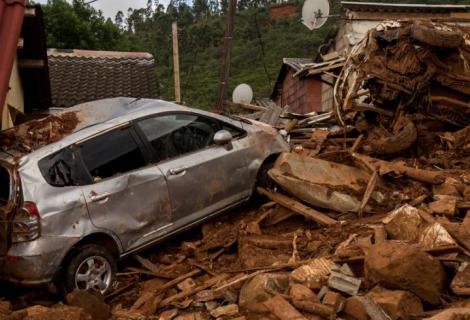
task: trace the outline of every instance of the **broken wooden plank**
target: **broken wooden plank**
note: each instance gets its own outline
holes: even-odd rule
[[[223,274],[216,277],[214,277],[208,280],[203,284],[198,286],[192,290],[190,291],[186,291],[180,292],[163,300],[159,305],[159,307],[162,307],[168,305],[173,302],[190,296],[215,285],[219,282],[225,280],[228,276],[227,274]]]
[[[306,206],[297,201],[290,198],[277,192],[272,191],[259,187],[257,189],[258,193],[266,196],[271,200],[276,202],[281,205],[299,214],[320,224],[325,225],[332,225],[337,223],[337,221],[318,211],[312,208]]]
[[[238,103],[230,101],[229,102],[228,100],[224,102],[224,104],[230,107],[233,107],[247,110],[256,111],[266,111],[267,109],[266,107],[245,103]]]

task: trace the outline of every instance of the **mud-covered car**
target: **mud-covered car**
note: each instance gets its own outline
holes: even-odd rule
[[[0,232],[1,275],[6,280],[27,285],[58,283],[67,291],[77,288],[93,288],[105,293],[111,288],[118,259],[131,255],[249,199],[253,192],[257,179],[262,179],[278,153],[288,150],[288,146],[275,129],[262,123],[218,115],[158,100],[122,98],[113,98],[82,104],[42,119],[28,122],[0,133],[0,206],[3,215]]]

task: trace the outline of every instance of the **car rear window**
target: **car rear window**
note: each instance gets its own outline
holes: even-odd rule
[[[10,175],[7,169],[3,167],[0,167],[0,203],[5,205],[8,201],[10,196]]]
[[[65,148],[44,158],[39,161],[39,168],[44,178],[50,185],[58,187],[73,186],[84,185],[90,183],[90,179],[81,162],[72,149],[73,148]]]

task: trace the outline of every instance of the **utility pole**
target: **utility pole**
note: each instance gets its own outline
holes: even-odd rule
[[[232,45],[233,43],[234,22],[235,14],[236,10],[237,0],[229,0],[228,12],[226,14],[226,26],[224,40],[224,47],[222,67],[221,69],[220,78],[217,106],[222,112],[224,108],[224,102],[226,97],[226,93],[230,67]]]
[[[177,103],[181,103],[180,81],[179,62],[179,54],[178,41],[177,22],[173,22],[172,24],[173,56],[173,68],[174,74],[175,96],[175,100]]]

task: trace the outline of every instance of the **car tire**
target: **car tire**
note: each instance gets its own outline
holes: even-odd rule
[[[63,288],[66,293],[73,291],[75,289],[93,289],[100,292],[104,295],[109,292],[114,280],[117,268],[117,263],[115,258],[108,249],[102,246],[91,244],[87,244],[75,249],[68,260],[68,262],[64,268],[63,283]]]

